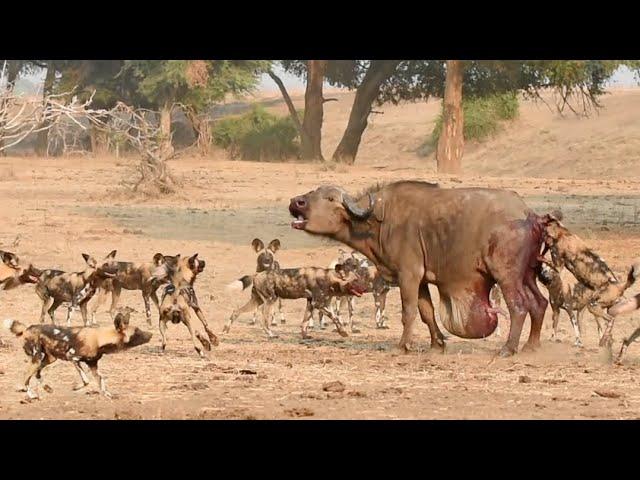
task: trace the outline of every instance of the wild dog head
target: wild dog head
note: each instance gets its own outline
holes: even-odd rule
[[[175,285],[179,285],[186,283],[193,285],[198,274],[203,272],[206,262],[198,257],[198,253],[188,257],[183,257],[179,254],[174,256],[169,256],[163,255],[161,261],[158,253],[154,258],[157,266],[152,277],[158,282],[169,281]]]
[[[126,349],[131,348],[148,343],[152,337],[152,333],[141,330],[138,327],[130,326],[130,311],[125,309],[118,312],[114,319],[114,327],[119,336],[117,340],[113,343],[120,349]]]
[[[563,216],[561,211],[555,211],[550,214],[547,214],[542,217],[543,224],[545,225],[544,234],[544,241],[546,245],[550,247],[557,243],[558,240],[569,233],[568,229],[561,223]]]
[[[328,277],[332,288],[337,293],[349,294],[359,297],[366,292],[366,286],[364,281],[356,270],[348,268],[343,264],[337,264],[333,270],[329,270]]]
[[[189,315],[189,307],[185,297],[182,295],[181,290],[177,289],[175,285],[169,283],[164,290],[160,306],[160,321],[170,321],[175,324],[183,322]]]
[[[33,284],[37,283],[42,272],[34,267],[32,264],[25,264],[21,262],[17,255],[13,253],[0,250],[0,288],[7,290],[18,286],[27,283]]]
[[[116,275],[118,266],[115,257],[117,253],[117,250],[112,250],[102,261],[98,262],[94,257],[85,253],[82,254],[89,270],[95,272],[95,276],[101,279],[113,278]]]
[[[256,237],[251,243],[252,247],[257,254],[257,265],[256,272],[259,272],[272,269],[277,268],[278,264],[275,260],[275,255],[282,245],[278,239],[273,239],[265,249],[263,241]]]

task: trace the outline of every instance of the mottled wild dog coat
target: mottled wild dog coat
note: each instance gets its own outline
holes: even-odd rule
[[[597,318],[603,318],[607,323],[605,330],[600,340],[600,345],[610,348],[612,343],[612,331],[614,324],[614,317],[605,311],[620,300],[625,291],[634,283],[640,273],[640,262],[636,262],[630,269],[624,282],[619,280],[600,256],[590,249],[581,238],[571,232],[554,216],[549,216],[550,220],[546,226],[544,234],[545,248],[541,255],[541,260],[552,265],[557,269],[564,267],[571,272],[580,283],[594,291],[592,298],[587,307],[590,312]],[[548,249],[551,254],[551,263],[543,257]]]
[[[334,261],[330,266],[331,269],[338,263],[342,263],[346,269],[350,270],[355,272],[361,280],[365,288],[365,293],[370,293],[373,295],[375,308],[375,320],[376,328],[382,329],[388,328],[385,324],[386,318],[384,314],[386,303],[386,297],[391,287],[382,277],[375,266],[365,257],[361,256],[355,252],[348,253],[342,250],[340,258]],[[340,312],[344,310],[344,306],[346,303],[348,314],[348,324],[353,332],[356,333],[358,329],[354,329],[353,318],[353,296],[343,296],[338,299],[331,299],[337,304],[333,307],[336,314],[340,317]],[[320,321],[322,327],[322,312],[320,312]]]
[[[67,302],[71,304],[68,309],[67,324],[70,325],[72,308],[76,305],[80,307],[84,325],[88,326],[87,304],[95,292],[100,282],[106,278],[111,278],[115,275],[116,263],[115,258],[117,251],[113,250],[100,264],[90,255],[82,254],[86,264],[85,270],[75,273],[68,273],[58,270],[49,269],[41,271],[36,288],[36,293],[43,302],[40,319],[40,323],[44,323],[45,313],[48,313],[53,324],[55,324],[55,311],[63,303]]]
[[[129,325],[129,313],[119,313],[114,320],[114,326],[98,328],[76,327],[71,328],[59,327],[52,325],[32,325],[28,327],[20,322],[12,320],[5,320],[5,327],[18,337],[22,339],[24,352],[30,359],[30,364],[25,377],[23,391],[26,391],[30,399],[38,398],[38,394],[31,386],[31,379],[34,375],[40,384],[42,384],[41,372],[44,368],[57,360],[71,361],[79,374],[81,381],[74,389],[84,388],[89,382],[87,377],[81,366],[81,362],[87,365],[97,381],[101,391],[106,396],[111,396],[106,387],[105,381],[98,371],[98,363],[103,355],[113,353],[150,342],[152,334]],[[44,385],[45,390],[51,392],[51,388]]]
[[[279,239],[274,239],[265,247],[264,243],[258,238],[254,238],[251,245],[257,255],[256,274],[265,271],[279,270],[280,266],[279,262],[275,260],[275,254],[281,247],[281,243]],[[281,323],[286,323],[284,315],[282,311],[282,304],[281,299],[278,299],[277,304],[277,308]],[[251,324],[256,324],[257,310],[254,310]],[[276,325],[275,314],[271,321],[271,326]]]
[[[175,324],[182,323],[186,326],[190,334],[195,349],[199,356],[204,358],[204,354],[200,345],[207,351],[211,350],[211,342],[192,328],[190,316],[190,303],[192,300],[190,296],[193,290],[189,285],[178,288],[172,284],[168,284],[164,288],[159,310],[159,326],[162,342],[162,352],[166,347],[166,339],[167,323],[171,322]],[[196,337],[199,340],[200,344],[196,341]]]
[[[314,309],[321,311],[333,320],[340,335],[349,336],[339,319],[328,309],[331,298],[335,296],[352,295],[360,296],[365,289],[356,273],[346,270],[343,265],[338,264],[334,269],[328,269],[312,267],[284,269],[276,271],[266,271],[250,276],[245,276],[230,285],[231,288],[245,289],[252,284],[251,298],[248,303],[233,312],[224,328],[225,333],[229,332],[232,324],[240,314],[251,311],[262,305],[263,309],[263,329],[270,338],[277,337],[270,329],[270,308],[277,299],[307,299],[307,304],[301,328],[303,338],[308,338],[308,324]]]
[[[98,309],[106,300],[109,293],[111,293],[112,299],[109,314],[113,317],[118,305],[122,290],[140,290],[142,294],[147,322],[151,325],[151,310],[150,301],[151,299],[159,312],[159,300],[157,296],[156,291],[162,282],[163,278],[154,278],[154,274],[160,266],[164,264],[165,260],[165,256],[160,253],[156,253],[151,262],[143,263],[124,262],[120,261],[116,263],[115,278],[104,279],[99,285],[95,301],[90,308],[91,317],[93,322]]]
[[[23,264],[17,255],[11,252],[0,250],[0,290],[7,290],[12,289],[27,283],[34,284],[38,282],[38,278],[42,272],[37,269],[30,264]]]
[[[219,340],[209,327],[204,314],[200,306],[194,289],[194,285],[198,275],[205,269],[206,262],[198,257],[198,252],[190,257],[183,257],[179,254],[174,256],[163,256],[164,262],[154,271],[153,278],[158,282],[171,284],[180,292],[190,308],[194,311],[201,322],[209,338],[210,343],[217,347]]]
[[[547,288],[549,295],[549,300],[552,311],[552,321],[553,331],[551,339],[557,339],[557,333],[559,321],[559,317],[561,309],[566,311],[569,316],[575,335],[575,346],[582,346],[580,317],[583,311],[589,304],[592,301],[595,291],[579,282],[574,284],[562,279],[560,272],[552,266],[547,264],[542,264],[539,269],[537,275],[540,282]],[[596,317],[599,335],[601,327],[598,318]]]
[[[540,344],[540,331],[548,302],[540,292],[536,283],[535,274],[542,242],[542,232],[547,219],[534,213],[516,192],[489,188],[441,188],[437,185],[419,181],[400,181],[389,184],[373,186],[358,197],[351,197],[342,187],[325,186],[291,199],[289,209],[293,217],[292,228],[339,241],[363,254],[374,263],[386,281],[400,285],[403,331],[399,347],[405,350],[410,350],[414,322],[418,311],[423,322],[430,328],[432,348],[444,351],[444,337],[437,324],[428,284],[436,285],[440,295],[440,317],[445,328],[454,335],[465,338],[483,338],[489,336],[497,327],[497,312],[490,304],[489,293],[495,282],[499,284],[509,310],[511,323],[508,340],[499,353],[503,356],[516,354],[526,315],[531,316],[531,330],[526,349],[536,349]]]

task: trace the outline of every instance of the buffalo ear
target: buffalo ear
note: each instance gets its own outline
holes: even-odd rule
[[[262,251],[260,250],[264,249],[264,243],[258,238],[254,238],[251,244],[252,248],[257,252]]]
[[[375,200],[373,208],[373,214],[377,221],[382,223],[385,217],[385,202],[384,197],[380,196]]]

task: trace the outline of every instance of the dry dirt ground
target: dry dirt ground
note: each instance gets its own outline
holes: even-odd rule
[[[640,252],[640,167],[622,154],[640,141],[633,105],[640,101],[638,93],[618,92],[604,101],[610,108],[591,120],[559,119],[535,106],[525,105],[519,122],[485,145],[469,148],[468,173],[457,178],[435,176],[432,159],[417,158],[415,151],[428,132],[436,108],[433,104],[386,107],[366,136],[358,166],[329,169],[320,165],[231,162],[218,152],[208,159],[183,158],[170,163],[185,185],[176,197],[146,200],[123,192],[118,182],[131,174],[135,159],[64,158],[60,159],[0,158],[0,248],[13,251],[42,268],[83,269],[82,252],[101,256],[116,248],[121,260],[148,261],[155,252],[192,254],[198,252],[208,265],[196,285],[200,302],[217,333],[232,311],[249,298],[249,292],[228,292],[224,286],[256,268],[250,240],[280,238],[283,246],[278,258],[283,267],[328,265],[336,256],[339,246],[289,229],[288,198],[324,183],[337,183],[354,192],[374,182],[412,178],[440,181],[443,186],[488,186],[515,189],[539,212],[561,207],[568,225],[590,242],[616,272],[622,274]],[[241,317],[206,361],[197,357],[184,327],[170,324],[168,350],[162,356],[156,324],[151,344],[101,360],[101,368],[115,397],[112,401],[92,392],[72,392],[77,374],[69,363],[57,362],[44,371],[44,379],[54,390],[35,402],[21,403],[25,394],[15,391],[27,366],[19,341],[3,330],[0,336],[0,418],[9,419],[292,419],[529,419],[640,418],[640,345],[631,346],[622,366],[610,366],[598,351],[595,324],[587,314],[585,349],[574,348],[567,316],[561,316],[561,343],[550,343],[550,310],[544,325],[541,351],[493,361],[508,331],[508,323],[501,318],[502,339],[495,334],[486,340],[465,340],[450,336],[445,355],[430,353],[428,330],[418,323],[415,333],[416,352],[404,356],[393,350],[401,331],[398,289],[388,295],[389,330],[374,329],[372,298],[368,295],[356,302],[356,320],[362,332],[343,339],[330,329],[313,332],[313,340],[301,341],[299,328],[305,301],[283,301],[287,324],[275,327],[281,337],[268,341],[258,326],[249,326],[250,315]],[[30,324],[38,320],[40,305],[32,286],[0,293],[1,319],[9,317]],[[330,150],[346,120],[346,96],[327,105],[326,150]],[[140,292],[123,292],[121,304],[136,308],[131,321],[146,329]],[[638,313],[617,321],[614,349],[640,322]],[[557,146],[532,137],[533,124],[554,134]],[[615,154],[605,155],[583,146],[590,141]],[[585,159],[567,157],[573,148],[584,149]],[[102,326],[111,322],[103,307],[97,318]],[[555,176],[550,166],[555,162],[564,173]],[[636,122],[635,131],[622,121]],[[521,345],[529,333],[526,323]],[[567,166],[575,162],[574,176]]]

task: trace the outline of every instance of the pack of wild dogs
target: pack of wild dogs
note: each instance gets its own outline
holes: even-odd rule
[[[587,244],[563,225],[560,212],[539,216],[527,210],[513,214],[503,204],[522,202],[515,193],[488,189],[446,189],[424,182],[397,182],[370,188],[356,199],[338,187],[324,187],[291,199],[292,228],[333,238],[349,246],[327,267],[282,268],[276,258],[282,244],[276,238],[267,245],[257,238],[250,243],[256,255],[256,271],[226,285],[229,290],[250,290],[248,301],[230,315],[221,332],[228,334],[239,315],[251,313],[253,325],[261,312],[260,327],[269,338],[276,338],[277,316],[284,325],[283,300],[300,299],[307,300],[300,328],[303,339],[310,338],[310,328],[326,329],[326,318],[330,319],[340,337],[359,332],[354,323],[354,298],[371,292],[375,306],[374,327],[387,329],[386,298],[392,287],[401,290],[403,335],[399,347],[409,349],[411,327],[417,311],[430,330],[432,347],[444,352],[445,339],[435,320],[435,313],[427,285],[435,284],[440,294],[440,321],[450,333],[465,338],[485,338],[499,332],[497,314],[511,318],[508,340],[500,355],[515,354],[525,315],[531,314],[531,336],[525,347],[536,347],[547,302],[552,306],[553,339],[557,339],[560,310],[568,313],[578,347],[583,346],[581,315],[586,309],[595,317],[601,345],[611,350],[615,316],[640,308],[640,294],[628,301],[623,294],[640,277],[640,261],[631,265],[626,276],[621,280]],[[102,356],[151,342],[152,334],[130,324],[131,307],[118,307],[122,290],[138,290],[142,295],[147,323],[152,326],[152,302],[156,309],[162,350],[166,351],[168,323],[185,325],[198,355],[204,358],[219,342],[200,307],[195,290],[196,278],[204,272],[206,263],[196,254],[189,256],[156,254],[146,263],[118,261],[115,249],[100,261],[84,253],[85,269],[72,273],[51,269],[40,270],[11,252],[0,250],[0,291],[31,284],[42,303],[39,323],[29,326],[7,319],[4,326],[23,341],[23,348],[30,361],[22,389],[29,399],[40,398],[32,377],[48,392],[52,389],[42,381],[42,369],[59,359],[72,362],[81,380],[73,389],[85,388],[89,383],[86,367],[94,377],[103,395],[111,397],[97,364]],[[444,253],[444,248],[463,237],[464,211],[465,201],[469,201],[469,210],[489,211],[491,220],[465,237],[467,244],[462,250]],[[95,313],[110,297],[111,327],[97,327]],[[624,340],[616,361],[640,334],[640,327]],[[440,200],[442,206],[430,217],[424,198]],[[56,310],[63,304],[67,306],[66,322],[63,326],[56,321]],[[72,312],[80,310],[83,326],[72,326]],[[402,201],[402,214],[394,215],[396,196]],[[548,301],[538,292],[537,281],[548,290]],[[192,313],[200,320],[204,334],[192,324]],[[406,228],[419,216],[423,217],[418,229]],[[428,232],[420,229],[430,222],[435,226]],[[486,208],[499,203],[500,211]],[[468,213],[478,220],[478,213]]]

